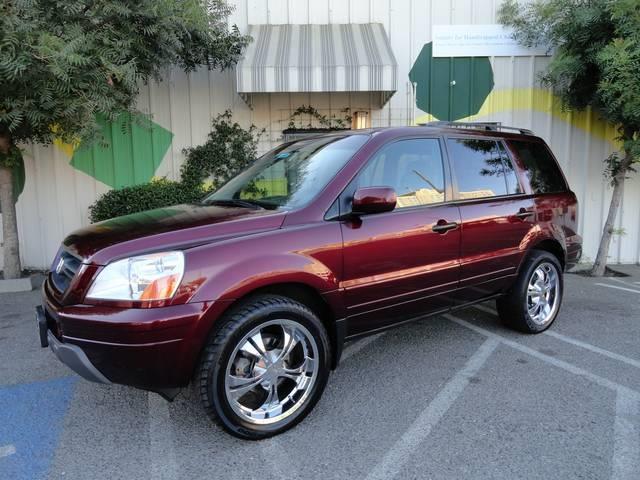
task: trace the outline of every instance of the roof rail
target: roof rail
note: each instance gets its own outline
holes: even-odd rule
[[[528,135],[534,135],[534,132],[528,129],[517,127],[505,126],[500,123],[502,122],[466,122],[444,121],[431,121],[433,122],[422,123],[418,125],[423,126],[430,126],[473,129],[492,131],[514,131]]]

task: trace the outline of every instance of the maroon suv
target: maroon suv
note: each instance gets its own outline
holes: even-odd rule
[[[319,400],[331,371],[338,363],[344,342],[410,320],[495,298],[502,321],[521,331],[535,334],[548,328],[557,316],[562,297],[564,269],[579,260],[582,239],[577,234],[577,202],[546,143],[528,131],[484,124],[458,124],[351,131],[300,140],[276,147],[199,204],[174,206],[117,218],[76,231],[64,240],[43,288],[43,306],[36,309],[42,346],[50,346],[59,359],[89,381],[130,385],[160,393],[169,399],[193,381],[208,415],[234,435],[254,439],[277,434],[301,421]]]

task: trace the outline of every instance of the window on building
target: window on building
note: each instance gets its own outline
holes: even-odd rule
[[[509,144],[523,164],[530,184],[534,193],[549,193],[566,191],[567,187],[562,174],[555,160],[546,145],[540,142],[516,141],[511,141]]]
[[[439,141],[435,139],[410,139],[396,142],[386,146],[371,159],[367,165],[361,172],[358,178],[358,187],[387,186],[394,188],[397,196],[397,208],[425,205],[443,202],[445,186],[442,156]]]
[[[510,194],[521,193],[519,185],[512,165],[501,144],[492,140],[468,139],[448,139],[448,147],[452,162],[452,166],[457,182],[459,199],[485,198]]]

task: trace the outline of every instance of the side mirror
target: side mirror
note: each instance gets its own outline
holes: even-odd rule
[[[356,190],[352,202],[352,212],[355,214],[370,214],[381,213],[391,211],[395,208],[397,200],[396,194],[393,188],[381,186],[382,187],[367,187]]]

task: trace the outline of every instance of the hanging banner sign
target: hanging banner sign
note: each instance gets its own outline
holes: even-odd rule
[[[491,56],[545,56],[550,55],[547,48],[542,46],[531,48],[521,46],[513,39],[511,30],[499,24],[488,24],[482,25],[477,24],[473,25],[433,25],[433,57],[471,57],[480,56],[484,57]]]

